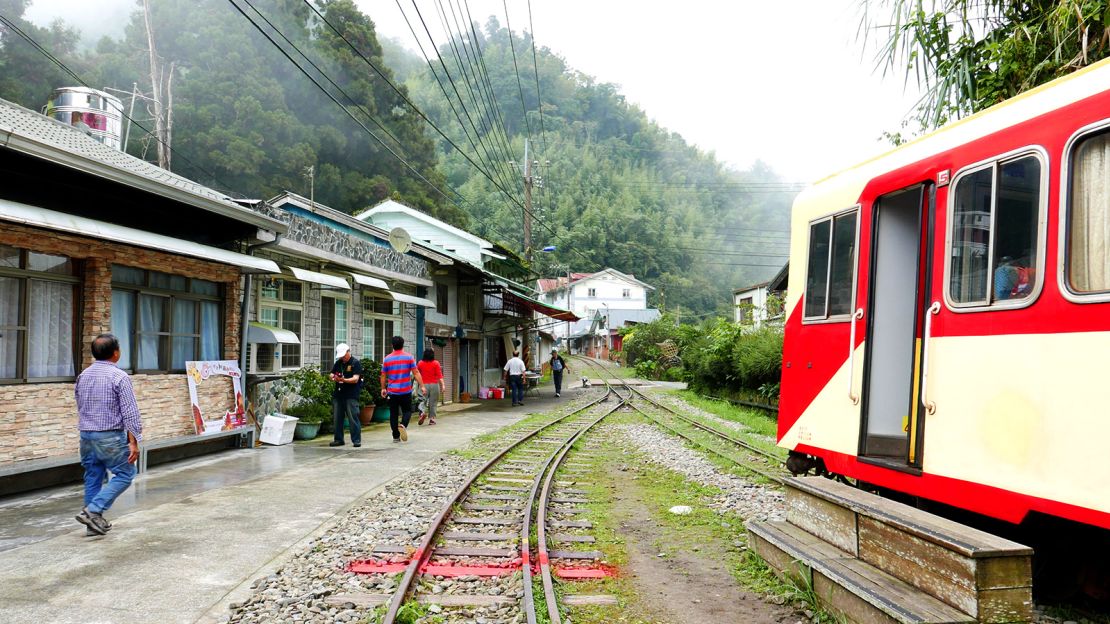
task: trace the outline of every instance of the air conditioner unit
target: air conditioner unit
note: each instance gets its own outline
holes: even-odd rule
[[[248,354],[248,374],[262,375],[269,374],[276,374],[280,372],[281,364],[280,345],[269,343],[251,343]]]

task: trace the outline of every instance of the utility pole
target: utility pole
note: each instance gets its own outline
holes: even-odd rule
[[[159,63],[153,31],[149,0],[143,0],[144,19],[147,33],[153,106],[153,114],[155,122],[155,138],[158,144],[156,148],[159,167],[169,170],[171,165],[170,161],[172,153],[170,149],[170,144],[172,137],[172,79],[176,63],[171,63],[168,76],[165,72],[165,67],[163,63]]]
[[[523,219],[523,235],[524,255],[526,263],[530,265],[532,258],[532,244],[531,240],[532,218],[531,214],[532,210],[532,187],[533,183],[532,168],[532,162],[529,155],[529,140],[525,138],[524,162],[523,173],[524,177],[525,197],[525,201]]]
[[[314,210],[315,209],[314,198],[314,165],[309,165],[304,168],[304,176],[309,179],[310,187],[310,204]]]

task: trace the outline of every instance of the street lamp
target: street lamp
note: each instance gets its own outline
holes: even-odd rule
[[[565,265],[567,277],[567,282],[565,286],[566,292],[566,306],[568,310],[573,311],[571,300],[571,295],[572,291],[570,286],[571,278],[571,273],[569,263]],[[564,347],[569,355],[570,352],[570,344],[571,324],[567,320],[566,328],[565,343]],[[552,253],[558,250],[556,245],[547,245],[540,250],[545,253]],[[560,265],[554,265],[557,267]]]

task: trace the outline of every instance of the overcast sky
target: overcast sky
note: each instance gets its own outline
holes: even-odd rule
[[[889,148],[879,137],[884,130],[895,131],[917,97],[913,84],[904,91],[902,78],[874,73],[870,54],[862,55],[856,37],[858,0],[731,1],[709,0],[531,0],[536,41],[563,56],[572,68],[619,85],[623,94],[661,124],[741,170],[760,158],[790,181],[809,182]],[[100,31],[110,31],[112,20],[123,20],[136,2],[131,0],[35,0],[26,16],[42,24],[61,14],[72,23]],[[355,0],[383,34],[416,48],[395,0]],[[502,0],[468,0],[472,16],[482,24],[491,13],[504,25],[506,18]],[[514,31],[528,30],[528,0],[508,0],[508,20]],[[436,15],[431,0],[417,0],[427,17]],[[399,3],[412,13],[412,1]],[[228,19],[236,16],[229,6]]]

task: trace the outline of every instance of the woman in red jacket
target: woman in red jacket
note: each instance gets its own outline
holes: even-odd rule
[[[426,418],[429,418],[429,425],[435,425],[436,408],[442,392],[445,392],[445,383],[440,363],[436,361],[433,348],[426,348],[417,366],[423,379],[423,389],[425,397],[424,408],[418,421],[418,425],[423,425]]]

